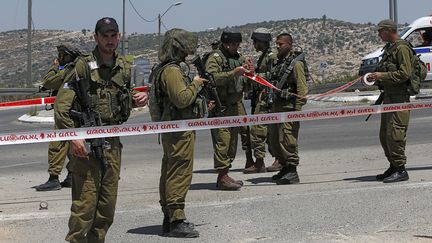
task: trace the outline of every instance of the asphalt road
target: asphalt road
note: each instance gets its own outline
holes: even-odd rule
[[[407,146],[409,181],[388,185],[374,180],[375,175],[383,171],[388,166],[378,140],[379,116],[373,116],[368,122],[364,122],[365,117],[359,117],[301,122],[299,147],[301,160],[299,168],[301,183],[296,185],[277,186],[270,181],[271,173],[245,175],[240,172],[246,158],[240,148],[231,175],[237,179],[244,179],[245,185],[240,192],[214,191],[216,176],[212,169],[212,147],[208,130],[198,132],[195,154],[194,177],[187,199],[186,213],[190,221],[195,223],[201,235],[199,239],[185,240],[195,242],[430,242],[432,238],[432,210],[430,203],[432,196],[432,163],[430,159],[432,110],[413,111],[408,134]],[[0,146],[0,242],[62,242],[67,232],[67,223],[70,205],[70,189],[52,192],[36,192],[31,187],[47,180],[46,143],[13,146]],[[169,239],[159,236],[162,217],[158,204],[158,181],[162,148],[157,142],[157,135],[122,138],[124,149],[118,202],[115,221],[107,236],[107,242],[179,242],[174,239]],[[15,110],[1,110],[0,115],[0,129],[4,131],[32,130],[51,127],[49,125],[22,124],[14,121],[18,116]],[[149,120],[148,114],[140,112],[133,115],[131,123]],[[40,201],[48,201],[48,210],[39,210]],[[315,108],[323,105],[318,103],[306,108]],[[273,160],[268,156],[265,163],[270,164]]]

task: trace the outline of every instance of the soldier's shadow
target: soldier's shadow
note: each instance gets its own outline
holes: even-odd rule
[[[369,176],[364,176],[348,178],[345,178],[342,180],[346,181],[361,182],[365,182],[376,181],[376,177],[375,175],[371,176],[373,175]]]
[[[161,225],[152,225],[150,226],[139,227],[137,228],[128,230],[127,233],[135,234],[150,235],[157,235],[162,236],[162,232]]]
[[[217,174],[217,171],[214,169],[202,169],[200,170],[194,170],[193,173],[200,174]],[[231,169],[228,171],[233,172],[241,172],[244,170],[242,169]]]
[[[266,183],[266,184],[270,183],[274,184],[274,182],[271,177],[272,176],[266,176],[268,177],[264,177],[252,178],[245,180],[249,182],[250,182],[255,185],[260,184]]]
[[[216,185],[216,183],[194,183],[190,186],[189,190],[217,190]]]

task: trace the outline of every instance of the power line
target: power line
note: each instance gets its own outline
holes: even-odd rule
[[[159,17],[155,17],[153,20],[149,20],[143,17],[136,9],[131,0],[129,0],[129,2],[135,12],[140,18],[146,22],[155,22],[158,18]]]
[[[162,21],[161,22],[162,26],[164,27],[167,32],[168,30],[168,29]]]

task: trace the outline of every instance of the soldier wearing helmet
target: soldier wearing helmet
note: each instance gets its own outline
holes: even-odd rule
[[[242,75],[246,70],[242,67],[246,62],[245,58],[238,51],[242,38],[241,32],[223,31],[220,38],[221,42],[218,49],[209,56],[206,63],[206,70],[213,75],[222,105],[227,108],[222,112],[211,111],[208,115],[213,117],[234,116],[246,114],[242,100],[244,88],[245,80]],[[214,152],[214,166],[218,173],[216,188],[222,190],[238,190],[244,185],[242,181],[235,180],[228,175],[229,169],[236,156],[236,150],[240,128],[238,127],[232,127],[228,128],[219,128],[211,130]],[[253,160],[250,148],[250,142],[249,131],[241,133],[242,137],[242,147],[248,151],[246,154]]]
[[[163,121],[190,119],[200,118],[204,116],[205,112],[205,101],[197,94],[201,87],[206,80],[197,76],[192,81],[189,77],[182,69],[180,65],[185,63],[186,57],[195,53],[198,41],[196,35],[183,29],[171,29],[165,33],[163,44],[159,54],[160,63],[152,72],[152,89],[158,89],[153,91],[158,92],[158,96],[150,96],[159,99],[150,101],[162,104],[161,119]],[[186,222],[186,216],[184,211],[186,195],[191,184],[193,171],[193,161],[195,138],[196,136],[195,131],[182,131],[184,132],[166,133],[161,134],[162,145],[164,154],[162,160],[162,164],[159,188],[160,196],[160,204],[164,215],[162,227],[163,236],[181,238],[194,238],[200,235],[195,229],[193,224]]]
[[[271,51],[270,44],[272,37],[270,31],[265,28],[258,28],[252,33],[251,38],[256,51],[261,53],[257,63],[255,73],[267,79],[269,78],[270,71],[273,65],[277,60],[277,55]],[[268,171],[277,171],[282,168],[277,159],[269,168],[265,168],[264,158],[266,153],[265,146],[267,139],[267,125],[255,125],[251,127],[251,146],[256,159],[255,163],[244,169],[244,174],[253,173],[260,173]],[[252,114],[268,114],[271,108],[267,102],[266,94],[271,91],[263,86],[255,83],[252,87],[251,97],[252,109]],[[273,155],[271,149],[269,148],[270,153]]]
[[[63,168],[65,160],[68,155],[69,145],[69,141],[55,141],[49,143],[48,154],[48,169],[49,177],[48,181],[34,188],[38,191],[47,191],[58,190],[64,187],[71,187],[71,174],[69,170],[67,175],[63,182],[58,181]],[[51,95],[55,96],[63,83],[65,77],[70,71],[69,65],[79,56],[81,55],[80,51],[76,48],[68,44],[62,44],[57,46],[58,56],[53,62],[53,66],[44,77],[40,90],[51,90]],[[55,129],[57,129],[57,125],[55,125]]]

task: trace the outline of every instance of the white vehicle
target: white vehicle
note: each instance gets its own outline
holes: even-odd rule
[[[427,81],[432,81],[432,74],[431,70],[432,58],[432,40],[426,41],[427,36],[432,37],[432,16],[418,18],[407,27],[400,32],[401,39],[404,39],[411,43],[414,47],[414,49],[419,56],[420,54],[420,58],[426,65],[428,70],[428,74],[426,78]],[[362,58],[362,61],[359,72],[359,75],[363,75],[367,73],[375,71],[378,63],[381,60],[383,53],[382,47]]]

